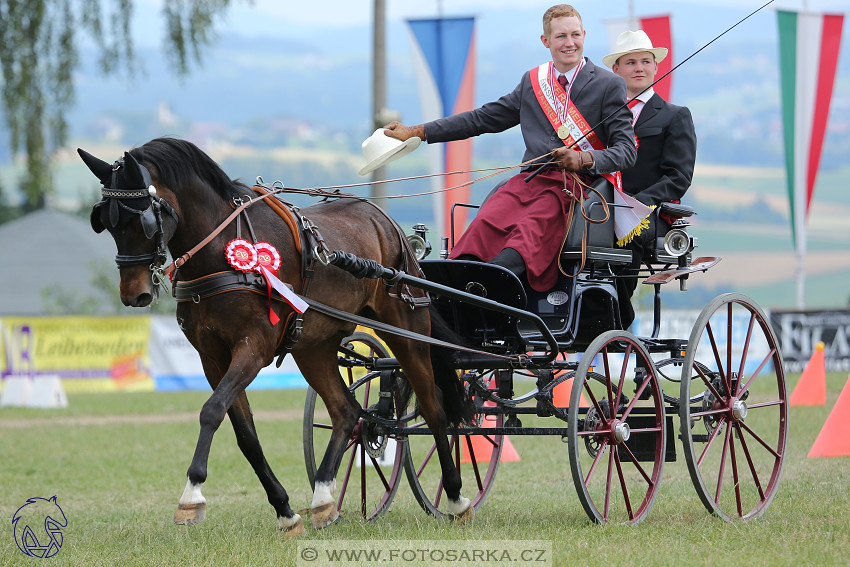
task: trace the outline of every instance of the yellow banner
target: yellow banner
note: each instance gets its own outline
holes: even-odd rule
[[[154,390],[147,354],[151,322],[148,316],[127,317],[3,317],[0,321],[0,369],[4,378],[9,375],[59,375],[63,380],[63,385],[67,391]]]

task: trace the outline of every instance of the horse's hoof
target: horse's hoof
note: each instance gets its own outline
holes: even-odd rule
[[[205,518],[205,502],[190,504],[179,504],[173,520],[175,524],[182,525],[194,525],[202,522]]]
[[[313,527],[316,529],[322,529],[336,522],[339,518],[339,512],[336,507],[336,503],[331,503],[325,504],[311,510]]]
[[[284,533],[285,538],[292,539],[299,537],[305,533],[305,529],[301,516],[296,515],[295,521],[291,525],[287,526],[278,517],[279,530]]]
[[[467,509],[467,510],[456,515],[450,515],[451,520],[458,526],[463,526],[467,525],[471,523],[475,514],[475,509],[471,504]]]

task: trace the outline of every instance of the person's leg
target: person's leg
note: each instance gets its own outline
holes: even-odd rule
[[[499,265],[511,271],[519,277],[526,271],[526,264],[522,257],[517,250],[509,247],[504,249],[488,263]]]

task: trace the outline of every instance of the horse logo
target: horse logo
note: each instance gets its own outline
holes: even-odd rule
[[[50,558],[58,553],[63,543],[62,528],[67,527],[67,520],[64,513],[57,503],[57,495],[49,499],[37,497],[31,498],[17,510],[12,519],[16,544],[21,551],[28,556],[40,558]]]

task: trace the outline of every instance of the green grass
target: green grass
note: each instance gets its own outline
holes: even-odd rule
[[[273,512],[255,476],[239,452],[229,425],[225,423],[213,443],[205,492],[208,506],[206,521],[194,527],[176,526],[170,521],[180,495],[198,431],[195,414],[207,396],[201,392],[178,393],[70,395],[70,409],[46,411],[0,409],[0,565],[35,565],[38,561],[25,558],[15,546],[10,518],[29,496],[56,496],[70,523],[64,531],[65,543],[51,565],[294,565],[296,542],[285,540],[277,530]],[[789,451],[779,492],[765,516],[749,523],[726,523],[707,515],[693,489],[680,448],[678,462],[665,464],[660,493],[648,518],[639,526],[599,526],[589,523],[575,495],[565,443],[554,437],[512,437],[522,461],[502,464],[489,497],[470,527],[463,528],[427,516],[416,503],[404,479],[388,514],[367,525],[350,512],[343,521],[319,533],[309,528],[300,542],[315,540],[551,540],[555,565],[727,565],[844,565],[850,552],[850,458],[806,459],[807,453],[848,377],[829,373],[827,407],[791,409]],[[289,492],[295,509],[308,507],[311,495],[303,462],[300,418],[295,411],[261,414],[265,410],[299,410],[303,405],[304,391],[256,391],[250,395],[258,414],[257,427],[269,462]],[[172,421],[136,422],[130,418],[150,414],[172,414]],[[114,420],[85,421],[88,416],[115,416]],[[799,376],[793,375],[788,384],[789,393]]]

